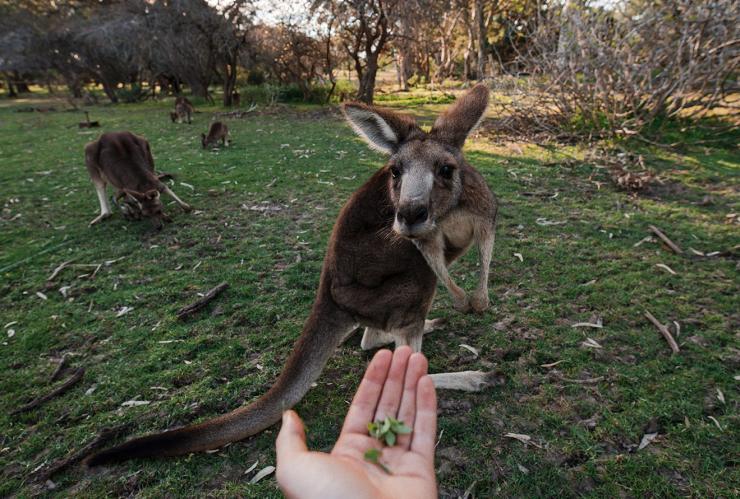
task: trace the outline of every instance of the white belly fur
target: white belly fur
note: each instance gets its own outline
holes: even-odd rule
[[[449,244],[456,248],[467,249],[473,240],[474,232],[474,218],[465,212],[457,211],[445,217],[438,226],[440,231],[442,232]]]

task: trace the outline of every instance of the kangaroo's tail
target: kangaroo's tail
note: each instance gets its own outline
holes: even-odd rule
[[[174,456],[218,448],[228,443],[238,441],[262,431],[280,420],[283,411],[289,409],[302,399],[314,381],[318,378],[330,356],[355,324],[350,316],[336,307],[330,299],[317,299],[312,312],[282,372],[273,386],[264,395],[254,402],[231,412],[202,423],[174,430],[133,439],[115,447],[100,452],[88,458],[85,464],[92,466],[135,458]]]

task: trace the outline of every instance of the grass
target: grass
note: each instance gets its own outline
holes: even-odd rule
[[[159,170],[177,175],[173,190],[198,210],[189,216],[170,206],[174,222],[155,233],[147,222],[126,222],[118,215],[94,228],[86,227],[99,208],[83,163],[82,147],[100,132],[78,130],[79,112],[19,113],[13,110],[29,104],[4,101],[0,106],[1,196],[0,247],[0,495],[143,496],[279,497],[273,476],[252,486],[244,471],[257,460],[257,470],[274,463],[275,428],[214,453],[167,460],[133,462],[92,472],[75,467],[53,477],[53,484],[33,484],[32,471],[78,450],[105,428],[129,421],[134,435],[203,420],[234,408],[264,393],[279,373],[312,303],[328,235],[342,203],[381,165],[382,157],[368,150],[334,114],[310,105],[228,121],[234,145],[218,152],[202,151],[198,138],[216,109],[200,106],[193,125],[172,125],[167,117],[171,102],[95,107],[90,114],[108,130],[129,129],[149,138]],[[502,200],[491,282],[492,308],[483,316],[454,313],[447,292],[440,288],[431,316],[449,318],[447,327],[424,339],[431,372],[496,368],[507,378],[505,384],[476,394],[441,392],[437,466],[442,496],[457,497],[470,487],[476,496],[533,497],[731,497],[740,494],[738,466],[738,263],[736,257],[694,258],[672,254],[655,241],[635,246],[655,223],[681,246],[706,252],[727,250],[738,243],[738,228],[727,215],[738,211],[739,152],[731,147],[687,148],[681,153],[639,148],[665,182],[653,195],[634,197],[612,188],[603,169],[584,160],[585,149],[498,143],[479,137],[468,142],[467,156]],[[329,450],[370,354],[360,350],[356,334],[332,357],[318,384],[297,407],[309,430],[309,446]],[[10,416],[12,410],[49,390],[56,361],[66,353],[71,368],[86,367],[83,382],[29,414]],[[173,312],[223,280],[232,286],[203,312],[183,324]],[[681,353],[673,356],[659,333],[642,315],[647,308],[663,322],[679,321]],[[447,98],[388,101],[430,119]],[[452,274],[463,287],[472,288],[477,273],[474,251],[455,265]],[[92,267],[68,267],[49,285],[46,279],[62,261],[89,264],[118,260],[89,277]],[[640,451],[637,447],[646,429],[657,429],[658,437]],[[529,434],[537,446],[502,437],[507,432]],[[601,318],[602,329],[571,327]],[[148,405],[125,408],[120,404],[133,399],[149,401]],[[600,350],[581,346],[587,337],[601,344]],[[481,354],[476,358],[459,344],[473,345]],[[675,276],[655,265],[668,264]],[[117,318],[122,306],[134,309]]]

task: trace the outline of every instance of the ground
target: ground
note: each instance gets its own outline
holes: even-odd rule
[[[235,408],[265,392],[278,374],[311,307],[329,232],[342,204],[384,161],[356,138],[334,109],[315,107],[261,108],[242,119],[227,119],[233,146],[216,151],[202,151],[199,140],[216,108],[199,105],[192,125],[169,123],[169,101],[89,108],[104,130],[130,130],[149,138],[158,169],[175,175],[173,190],[196,209],[189,215],[168,204],[173,221],[158,233],[146,222],[126,222],[119,214],[89,229],[99,207],[83,163],[83,146],[101,131],[77,129],[82,113],[64,112],[65,102],[0,102],[0,372],[0,495],[276,497],[280,496],[273,475],[250,485],[255,472],[275,462],[273,445],[277,427],[213,453],[159,461],[136,461],[91,472],[76,466],[39,482],[39,473],[91,442],[105,428],[130,423],[125,435],[137,435],[205,419]],[[511,497],[731,497],[740,494],[738,396],[738,218],[738,136],[727,141],[673,150],[626,145],[643,156],[662,182],[637,196],[617,189],[590,146],[537,145],[481,132],[466,144],[467,156],[502,202],[490,283],[491,309],[483,315],[461,315],[452,309],[449,294],[440,287],[431,316],[448,318],[446,327],[424,338],[432,372],[480,369],[498,371],[501,383],[477,394],[440,392],[437,474],[442,496]],[[360,351],[358,333],[337,350],[317,384],[296,408],[307,424],[310,448],[329,450],[371,352]],[[408,98],[386,98],[385,104],[403,107],[429,120],[449,98],[424,93]],[[203,311],[184,323],[175,317],[175,311],[224,280],[231,287]],[[86,368],[81,382],[34,410],[14,416],[11,411],[58,386],[78,368]],[[475,284],[477,259],[473,251],[454,266],[452,273],[468,290]],[[676,355],[643,313],[647,310],[670,327],[681,349]],[[647,231],[654,223],[687,253],[674,254]],[[18,112],[22,107],[56,105],[57,112]],[[56,382],[49,379],[63,355],[68,365]],[[72,262],[48,283],[53,270],[66,261]],[[724,252],[714,257],[694,256],[689,247],[703,253]],[[528,435],[528,443],[504,436],[508,433]]]

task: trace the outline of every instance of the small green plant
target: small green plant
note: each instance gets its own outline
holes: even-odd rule
[[[388,446],[393,446],[397,441],[398,435],[407,434],[411,433],[412,429],[403,423],[403,422],[391,417],[387,417],[382,421],[372,422],[368,423],[368,431],[370,435]],[[382,468],[387,474],[392,472],[378,460],[382,455],[382,450],[375,448],[371,448],[366,451],[364,455],[365,460],[375,464]]]
[[[398,435],[407,434],[411,433],[412,429],[403,423],[403,422],[391,417],[387,417],[385,420],[368,423],[368,430],[370,435],[389,446],[395,445]]]

